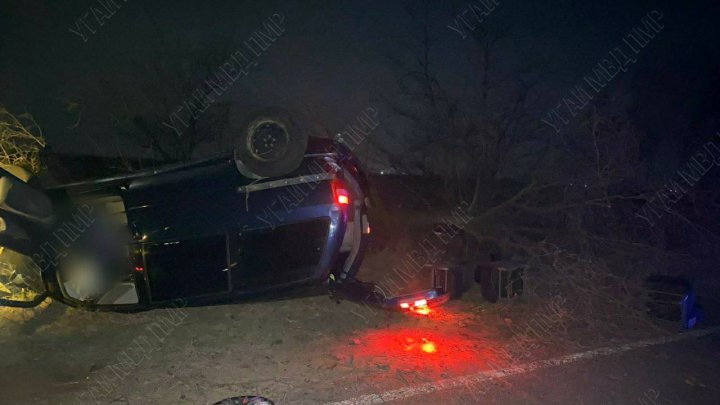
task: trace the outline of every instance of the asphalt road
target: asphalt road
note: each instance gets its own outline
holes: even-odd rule
[[[5,318],[0,324],[3,354],[0,358],[0,404],[211,404],[223,398],[246,394],[265,394],[279,405],[342,403],[348,405],[380,403],[421,404],[720,404],[720,328],[704,336],[702,330],[674,334],[640,327],[638,336],[588,342],[575,350],[563,344],[542,345],[523,357],[500,359],[489,349],[508,342],[512,328],[491,312],[493,307],[454,301],[425,318],[406,314],[368,313],[361,306],[347,302],[337,305],[324,296],[289,300],[182,309],[180,313],[158,310],[137,314],[95,313],[72,309],[56,303],[27,314],[27,318]],[[518,313],[512,325],[525,325]],[[586,340],[592,331],[582,328]]]
[[[395,404],[623,404],[720,404],[720,335],[713,334],[708,336],[689,338],[674,342],[634,348],[627,351],[588,358],[581,358],[573,362],[525,372],[521,371],[515,375],[504,377],[431,393],[414,395],[413,387],[404,387],[407,398],[390,401]],[[345,404],[375,403],[369,395],[348,400]]]

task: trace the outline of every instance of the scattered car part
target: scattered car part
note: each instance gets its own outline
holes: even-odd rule
[[[475,270],[475,281],[481,285],[481,292],[483,297],[490,302],[497,302],[500,298],[513,297],[522,294],[524,287],[524,275],[526,263],[514,261],[502,261],[500,262],[487,262],[478,265]]]
[[[652,275],[645,280],[645,284],[647,295],[646,307],[649,315],[662,319],[681,323],[682,328],[687,329],[693,328],[702,317],[702,310],[697,304],[697,298],[692,283],[689,279],[682,277],[675,277],[663,275]]]

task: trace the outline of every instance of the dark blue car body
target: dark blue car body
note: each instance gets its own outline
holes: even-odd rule
[[[210,303],[295,286],[326,283],[330,279],[340,283],[354,278],[367,245],[370,231],[366,213],[366,180],[358,162],[345,146],[330,141],[315,141],[297,170],[281,178],[249,179],[239,173],[231,156],[222,156],[198,162],[111,178],[66,185],[49,191],[53,201],[67,205],[92,204],[97,213],[103,205],[106,218],[101,222],[118,224],[127,235],[127,265],[113,286],[100,294],[88,294],[73,286],[75,282],[66,279],[61,265],[42,274],[50,296],[71,305],[98,309],[130,310],[169,305],[179,300],[188,303]],[[340,203],[338,193],[346,196]]]

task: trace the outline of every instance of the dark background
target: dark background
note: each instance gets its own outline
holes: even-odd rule
[[[12,112],[32,112],[55,151],[113,156],[120,151],[136,155],[135,143],[119,123],[129,113],[120,103],[138,104],[151,102],[161,93],[171,99],[181,100],[173,86],[149,88],[156,83],[154,71],[191,70],[196,61],[248,37],[268,17],[276,12],[286,17],[286,34],[258,59],[259,65],[251,74],[235,83],[224,98],[239,110],[248,105],[278,105],[311,113],[337,132],[369,104],[390,115],[381,102],[398,96],[397,79],[414,60],[413,48],[418,23],[409,16],[402,2],[368,1],[253,2],[231,1],[198,2],[116,1],[121,7],[101,28],[89,17],[97,32],[84,42],[69,30],[77,18],[97,4],[93,1],[27,1],[2,1],[0,27],[0,101]],[[499,38],[495,53],[496,82],[514,79],[521,71],[534,76],[538,100],[533,111],[537,120],[614,47],[620,45],[622,37],[652,9],[662,10],[665,30],[640,53],[637,64],[610,84],[608,91],[622,87],[632,98],[632,121],[644,133],[643,154],[664,167],[677,164],[717,130],[718,64],[718,6],[715,2],[679,1],[610,1],[588,2],[502,2],[484,24]],[[464,39],[446,26],[469,4],[462,2],[414,2],[411,8],[419,14],[428,7],[433,71],[447,90],[459,95],[480,78],[477,67],[468,62],[474,58],[472,39]],[[79,124],[73,127],[79,110],[83,111]],[[386,128],[380,128],[380,137],[388,136]]]

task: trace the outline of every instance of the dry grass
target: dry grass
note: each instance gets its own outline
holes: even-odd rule
[[[16,116],[11,113],[5,108],[0,105],[0,163],[10,165],[18,166],[36,174],[40,172],[41,166],[39,155],[46,145],[41,129],[31,115],[26,113]]]
[[[529,270],[525,277],[525,289],[522,301],[508,300],[504,303],[511,308],[498,308],[505,313],[512,313],[514,318],[525,320],[521,324],[515,325],[516,333],[535,343],[571,348],[575,350],[599,347],[611,342],[666,334],[672,326],[649,317],[644,309],[646,299],[642,283],[645,275],[638,272],[632,277],[627,269],[618,269],[622,264],[615,261],[611,262],[599,257],[587,257],[566,251],[553,244],[538,243],[529,250],[533,253],[529,260]]]

